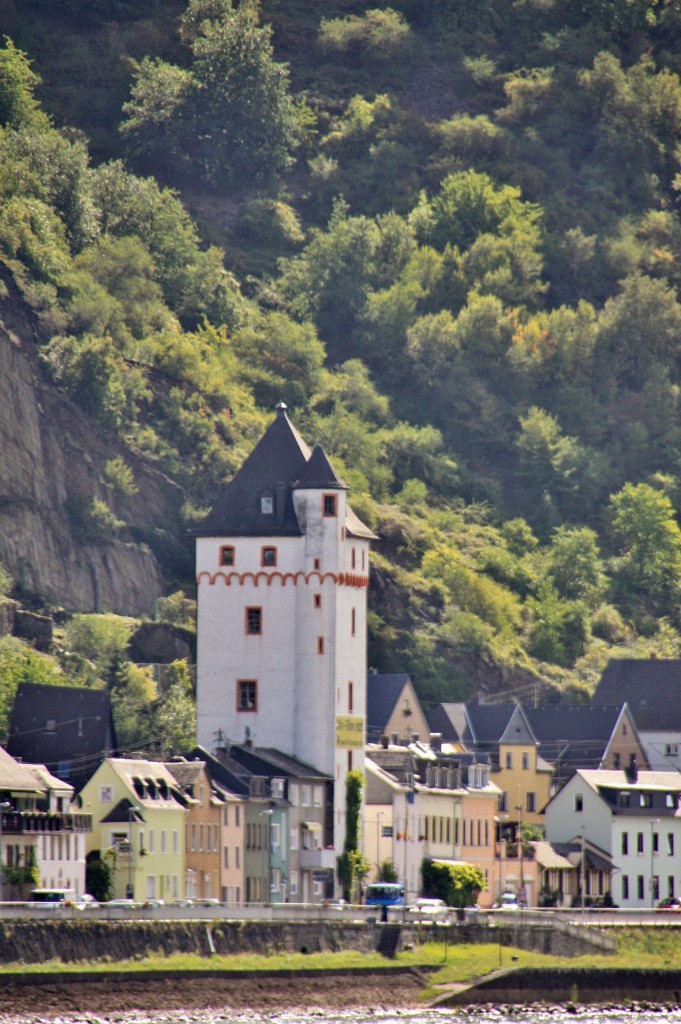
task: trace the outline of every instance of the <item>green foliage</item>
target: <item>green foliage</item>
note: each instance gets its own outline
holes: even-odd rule
[[[195,629],[196,621],[196,601],[187,597],[183,591],[178,591],[167,596],[156,600],[156,615],[159,621],[187,628]]]
[[[395,883],[399,881],[399,875],[392,860],[387,859],[380,864],[378,872],[378,881],[390,883]]]
[[[115,654],[124,655],[127,649],[134,620],[115,615],[85,614],[76,614],[64,626],[64,648],[98,664],[103,664]]]
[[[424,858],[421,865],[422,885],[422,894],[427,897],[443,899],[448,906],[462,908],[475,904],[480,892],[486,888],[484,874],[480,868],[464,863],[453,865],[440,864],[428,858]]]
[[[104,902],[111,899],[114,893],[114,872],[111,862],[106,858],[102,858],[99,851],[91,851],[86,858],[86,870],[85,883],[87,892],[98,901]]]
[[[106,462],[104,468],[104,475],[107,482],[112,488],[116,494],[122,497],[130,497],[137,493],[138,489],[134,479],[134,473],[121,456],[117,456]]]
[[[69,681],[54,660],[33,650],[29,645],[14,637],[5,637],[0,639],[0,730],[7,736],[9,725],[9,721],[17,689],[20,683],[26,682],[53,685],[67,685]]]
[[[153,714],[153,726],[154,744],[158,752],[166,760],[177,754],[188,753],[195,744],[196,726],[196,716],[191,675],[187,661],[175,661],[169,666],[164,690],[159,698]]]
[[[49,122],[35,97],[35,91],[40,82],[39,76],[32,71],[27,55],[15,47],[11,39],[4,36],[4,46],[0,51],[0,126],[15,129],[31,127],[46,128]]]
[[[368,59],[383,61],[396,59],[402,57],[410,39],[410,29],[403,16],[392,8],[388,8],[366,10],[362,16],[349,15],[343,18],[321,19],[319,37],[320,46],[326,51],[340,51],[347,55],[353,63]]]
[[[198,171],[206,183],[218,188],[237,183],[244,175],[254,182],[268,182],[291,163],[291,153],[300,141],[301,122],[290,94],[286,67],[274,61],[270,28],[259,26],[254,6],[245,4],[234,10],[230,4],[202,4],[190,4],[182,27],[193,58],[191,71],[185,71],[159,60],[145,60],[137,68],[130,101],[123,108],[127,118],[122,127],[138,153],[149,153],[158,160],[167,157],[166,146],[187,171]]]
[[[355,769],[346,774],[346,827],[343,853],[337,857],[337,868],[339,881],[343,889],[344,898],[349,901],[351,897],[354,883],[359,880],[369,871],[369,866],[359,851],[359,834],[360,812],[364,782],[364,776],[362,771]]]
[[[14,585],[12,577],[9,571],[2,561],[0,561],[0,597],[6,596],[10,593]]]

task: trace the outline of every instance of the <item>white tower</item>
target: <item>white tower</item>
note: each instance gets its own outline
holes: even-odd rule
[[[351,769],[364,767],[366,695],[366,600],[369,571],[369,543],[374,537],[347,505],[347,490],[319,445],[311,452],[289,420],[284,404],[278,405],[277,416],[202,524],[196,530],[198,613],[197,702],[197,742],[212,751],[218,737],[240,743],[249,736],[257,746],[275,748],[313,766],[334,779],[334,847],[341,853],[345,834],[345,775]]]

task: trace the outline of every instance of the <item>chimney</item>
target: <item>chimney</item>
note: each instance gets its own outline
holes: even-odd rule
[[[632,784],[637,782],[638,778],[638,769],[636,761],[636,756],[633,752],[630,756],[629,763],[625,770],[626,777]]]
[[[430,733],[430,745],[432,749],[437,751],[441,750],[442,744],[442,733]]]
[[[389,743],[389,737],[385,734],[381,736],[381,745],[383,749],[388,749]]]

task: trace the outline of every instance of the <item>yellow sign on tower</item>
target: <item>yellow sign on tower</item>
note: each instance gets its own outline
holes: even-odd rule
[[[336,746],[348,749],[363,749],[365,742],[364,718],[360,716],[336,716]]]

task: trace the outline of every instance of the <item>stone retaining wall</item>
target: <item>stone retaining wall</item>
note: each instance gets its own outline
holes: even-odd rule
[[[220,921],[102,921],[81,917],[73,920],[7,921],[0,923],[0,962],[46,963],[52,960],[74,963],[88,961],[116,961],[153,955],[170,955],[174,953],[193,953],[201,956],[255,953],[336,951],[350,949],[368,952],[376,949],[382,925],[332,921],[294,922]],[[492,929],[478,925],[459,925],[450,928],[407,926],[402,929],[402,944],[420,944],[434,937],[454,943],[487,943],[492,942],[561,955],[575,956],[594,950],[592,929],[580,929],[576,935],[556,928],[502,926]]]

